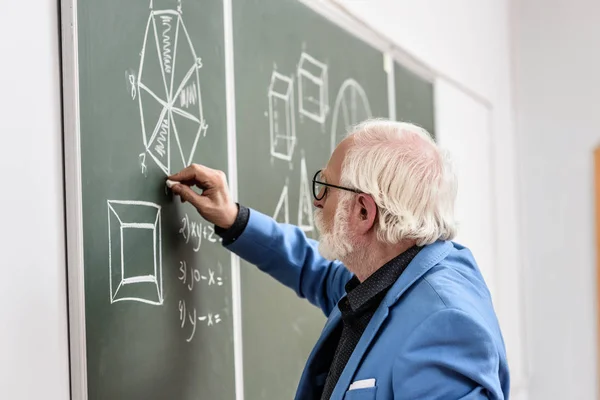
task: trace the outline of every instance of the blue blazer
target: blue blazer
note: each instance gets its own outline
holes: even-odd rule
[[[332,395],[332,400],[411,399],[509,399],[509,373],[504,342],[495,313],[489,291],[471,253],[467,248],[450,241],[437,241],[421,250],[390,289],[373,316],[345,368]],[[315,376],[313,365],[320,348],[342,318],[337,303],[345,294],[345,285],[353,275],[340,263],[328,261],[319,254],[316,241],[307,238],[302,230],[291,225],[277,223],[272,218],[252,209],[247,226],[242,235],[226,247],[273,277],[322,310],[328,318],[321,335],[306,363],[296,394],[298,400],[312,399],[315,387],[324,383],[326,376]],[[375,386],[348,390],[353,382],[375,378]]]

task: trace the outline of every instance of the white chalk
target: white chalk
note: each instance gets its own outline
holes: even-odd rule
[[[166,182],[166,184],[168,188],[172,188],[174,185],[180,183],[178,182],[167,179]]]

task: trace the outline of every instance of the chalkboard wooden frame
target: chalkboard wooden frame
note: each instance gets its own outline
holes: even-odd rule
[[[64,173],[65,190],[67,274],[71,399],[88,399],[86,353],[86,326],[84,272],[82,198],[79,95],[77,0],[60,0],[61,28],[62,74]],[[435,78],[440,75],[428,67],[346,10],[338,0],[321,1],[317,0],[297,0],[316,12],[385,54],[385,64],[388,77],[388,97],[390,118],[394,119],[396,114],[395,101],[394,64],[398,63],[426,81],[435,84]],[[236,140],[236,126],[232,29],[232,0],[223,0],[225,23],[227,110],[227,120],[229,183],[234,201],[238,196]],[[232,254],[232,271],[234,330],[236,399],[244,399],[240,303],[240,285],[239,258]]]

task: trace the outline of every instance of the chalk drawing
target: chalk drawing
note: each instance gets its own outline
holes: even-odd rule
[[[285,223],[289,223],[289,211],[288,188],[288,179],[283,188],[279,199],[274,213],[273,218],[279,222]]]
[[[298,83],[299,113],[321,124],[325,122],[326,117],[329,110],[328,85],[327,65],[304,52],[303,51],[297,69]]]
[[[220,323],[222,321],[221,316],[222,315],[211,312],[198,316],[198,313],[196,307],[188,306],[184,300],[179,300],[178,304],[180,327],[184,328],[187,323],[191,324],[191,331],[190,335],[186,338],[186,342],[190,342],[194,339],[197,323],[198,320],[207,326],[213,326]],[[192,308],[193,310],[193,315],[192,312]]]
[[[270,152],[272,156],[287,161],[291,161],[296,143],[294,108],[293,79],[277,72],[273,71],[268,91],[269,109],[268,113],[269,117],[270,139]]]
[[[137,81],[137,92],[146,94],[138,97],[145,152],[149,154],[161,170],[168,176],[172,170],[185,167],[191,164],[200,139],[206,135],[208,127],[203,115],[201,88],[199,73],[203,63],[196,53],[182,18],[181,3],[176,10],[154,10],[151,3],[151,11],[147,23],[142,49]]]
[[[162,258],[161,233],[161,207],[153,203],[141,201],[131,201],[107,200],[108,218],[108,247],[110,300],[111,304],[120,301],[135,301],[155,305],[163,305]],[[138,258],[139,253],[146,254],[151,251],[150,261]],[[125,236],[135,244],[135,246],[125,246]],[[143,265],[130,264],[137,261]],[[148,244],[142,241],[149,240]]]
[[[311,197],[311,192],[307,172],[306,161],[303,154],[301,161],[301,172],[299,196],[298,217],[298,225],[304,232],[310,232],[314,230],[314,224]]]
[[[347,129],[351,126],[371,117],[372,115],[367,95],[361,85],[353,79],[347,79],[342,85],[338,92],[335,103],[332,116],[331,141],[331,151],[332,153],[339,142],[345,138]]]

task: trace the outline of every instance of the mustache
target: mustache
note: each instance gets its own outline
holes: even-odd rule
[[[321,234],[323,231],[324,225],[323,214],[323,210],[319,209],[316,209],[313,214],[315,227]]]

